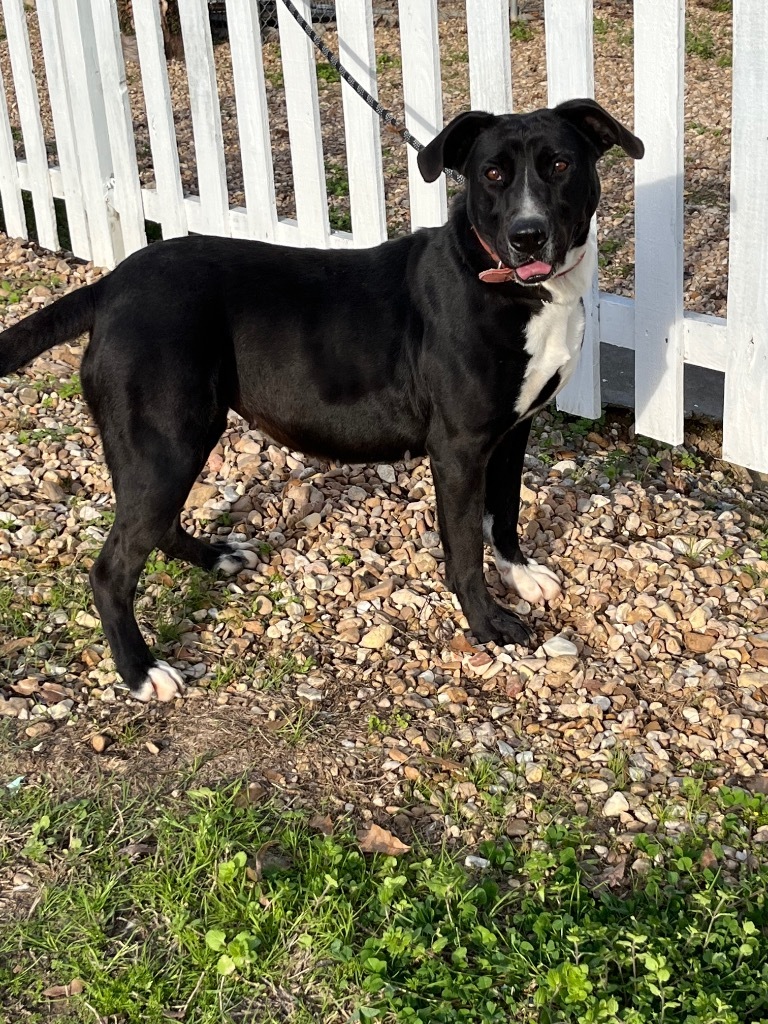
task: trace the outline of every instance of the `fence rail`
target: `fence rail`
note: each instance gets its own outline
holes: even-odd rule
[[[351,230],[337,230],[330,221],[315,54],[311,42],[278,0],[280,48],[295,192],[295,218],[279,217],[273,169],[270,117],[257,0],[225,0],[245,203],[230,205],[221,107],[207,0],[179,0],[198,181],[197,194],[185,194],[157,0],[133,0],[134,21],[155,183],[142,186],[115,0],[37,0],[36,6],[58,163],[50,167],[30,44],[26,0],[1,0],[13,82],[0,82],[0,201],[9,235],[28,237],[23,193],[30,193],[38,242],[51,250],[60,245],[53,199],[64,199],[70,241],[74,254],[108,267],[147,243],[146,221],[160,224],[164,238],[198,232],[262,239],[295,246],[348,247],[373,245],[387,237],[381,130],[373,111],[343,84],[343,122],[351,211]],[[683,440],[684,367],[691,364],[725,373],[724,458],[768,473],[768,337],[768,27],[763,0],[734,0],[731,211],[728,319],[683,310],[683,224],[685,0],[633,0],[635,129],[646,143],[646,158],[637,165],[635,185],[635,299],[598,291],[597,278],[589,298],[586,340],[579,370],[557,401],[560,409],[591,418],[600,414],[600,344],[634,349],[637,431],[675,445]],[[405,125],[426,142],[443,127],[438,0],[398,0]],[[514,109],[509,39],[509,0],[465,0],[471,104],[500,113]],[[549,103],[594,92],[593,0],[544,0]],[[341,61],[372,94],[377,94],[377,59],[371,0],[335,0]],[[412,228],[442,223],[447,215],[447,183],[424,184],[408,151],[408,198]],[[16,102],[24,155],[17,156],[5,90]],[[294,0],[305,18],[311,19],[311,0]]]

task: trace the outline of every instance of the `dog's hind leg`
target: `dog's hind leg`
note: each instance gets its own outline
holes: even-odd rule
[[[141,635],[134,613],[134,599],[139,578],[150,553],[167,534],[176,520],[199,469],[196,459],[183,459],[177,448],[173,465],[159,463],[134,450],[130,463],[123,462],[113,475],[116,500],[116,518],[105,544],[90,573],[95,602],[118,671],[134,696],[143,701],[152,699],[171,700],[179,693],[182,682],[180,674],[168,665],[155,659]]]
[[[524,556],[519,548],[518,532],[521,480],[525,453],[532,420],[528,419],[513,428],[499,443],[492,454],[486,474],[486,494],[483,527],[486,542],[492,547],[499,575],[506,586],[516,592],[532,605],[552,600],[561,593],[560,582],[552,570]]]
[[[174,555],[211,568],[224,553],[183,532],[178,518],[193,484],[222,431],[226,421],[226,408],[180,388],[166,391],[166,407],[150,403],[139,406],[108,398],[114,395],[111,379],[105,377],[91,406],[102,433],[107,464],[111,470],[116,500],[116,520],[90,575],[94,597],[117,669],[134,696],[141,700],[172,700],[179,691],[183,680],[176,670],[154,658],[138,629],[133,606],[139,578],[150,552],[158,546]],[[174,409],[175,415],[165,415],[168,408]]]

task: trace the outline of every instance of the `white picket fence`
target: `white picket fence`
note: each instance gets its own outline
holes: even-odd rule
[[[226,0],[246,202],[244,209],[229,206],[221,117],[206,0],[180,0],[200,195],[184,195],[157,0],[132,0],[156,184],[156,188],[141,187],[115,0],[36,0],[59,164],[49,169],[23,0],[1,0],[26,158],[17,161],[4,92],[0,81],[0,196],[9,235],[27,236],[21,190],[31,192],[39,241],[45,248],[59,247],[53,197],[64,198],[74,253],[108,267],[147,243],[144,219],[160,223],[164,238],[202,232],[261,239],[297,246],[345,247],[375,245],[387,236],[379,119],[347,85],[342,86],[352,224],[352,232],[333,231],[329,222],[315,58],[311,42],[278,0],[281,55],[293,161],[296,220],[277,216],[257,0]],[[768,21],[764,0],[734,0],[732,155],[728,319],[683,311],[683,132],[684,0],[634,0],[635,130],[646,143],[646,158],[636,168],[636,292],[633,300],[593,290],[580,369],[558,401],[561,410],[596,418],[601,408],[599,360],[600,342],[634,350],[637,431],[675,445],[683,440],[683,369],[687,363],[725,372],[724,458],[768,473],[768,100]],[[399,0],[403,87],[407,128],[426,142],[443,126],[437,0]],[[509,37],[509,0],[466,0],[471,106],[501,113],[513,109]],[[549,103],[593,93],[592,0],[544,0]],[[341,60],[371,93],[376,93],[376,60],[371,0],[335,0]],[[407,153],[412,227],[436,225],[446,220],[446,182],[423,183],[412,151]],[[294,0],[308,20],[310,0]]]

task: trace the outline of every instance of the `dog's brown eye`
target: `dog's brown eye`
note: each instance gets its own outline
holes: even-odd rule
[[[554,164],[554,168],[553,168],[556,173],[562,173],[567,170],[569,165],[566,161],[562,160],[557,160]]]
[[[492,181],[497,182],[502,180],[502,175],[499,169],[494,167],[490,167],[485,171],[485,175],[488,180]]]

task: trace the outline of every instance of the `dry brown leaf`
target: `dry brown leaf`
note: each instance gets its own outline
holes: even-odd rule
[[[718,870],[718,860],[711,847],[707,847],[701,854],[699,863],[702,869]]]
[[[367,830],[362,830],[357,832],[358,843],[362,852],[371,854],[380,853],[390,856],[398,856],[408,851],[412,848],[400,840],[389,831],[373,823]]]
[[[627,859],[627,855],[622,855],[617,858],[615,863],[608,866],[604,871],[600,873],[596,880],[598,884],[605,885],[612,888],[620,885],[623,881],[625,873]]]
[[[325,835],[333,835],[333,821],[329,815],[323,816],[316,814],[309,820],[309,827],[314,830],[318,831]]]
[[[34,642],[33,638],[29,637],[25,638],[16,638],[0,644],[0,656],[9,656],[22,650]]]
[[[73,695],[57,684],[45,682],[40,691],[40,695],[47,704],[54,704],[69,698]]]
[[[31,677],[28,677],[20,680],[17,682],[11,685],[10,689],[21,696],[28,696],[38,691],[40,687],[39,681]]]
[[[448,645],[450,650],[455,653],[466,653],[474,651],[473,647],[469,642],[464,635],[458,635],[451,639]]]
[[[138,842],[130,843],[119,849],[118,854],[128,857],[132,863],[149,854],[154,853],[157,844],[153,841],[148,842]]]
[[[266,870],[288,870],[292,865],[291,860],[286,856],[278,852],[269,852],[276,844],[276,840],[271,840],[264,843],[257,851],[246,868],[246,877],[253,882],[260,882]]]
[[[54,985],[49,987],[42,992],[43,996],[52,1000],[68,998],[75,995],[81,994],[85,988],[83,981],[78,978],[74,978],[68,985]]]
[[[259,804],[264,800],[267,795],[267,789],[258,782],[252,782],[245,788],[240,790],[237,794],[234,800],[234,805],[239,808],[244,808]]]

